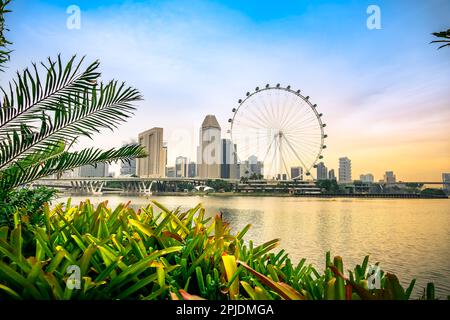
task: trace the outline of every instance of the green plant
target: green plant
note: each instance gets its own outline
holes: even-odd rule
[[[6,38],[4,33],[8,30],[4,27],[5,20],[4,18],[4,14],[10,12],[10,11],[6,9],[6,7],[10,2],[10,0],[4,0],[0,1],[0,71],[5,71],[3,66],[8,60],[9,62],[11,50],[7,49],[6,46],[10,44],[11,44]]]
[[[447,31],[435,32],[431,34],[440,39],[431,41],[431,43],[444,43],[437,48],[440,49],[447,46],[450,46],[450,29],[445,30]]]
[[[283,249],[277,253],[270,252],[280,244],[277,239],[255,246],[251,240],[246,245],[243,238],[250,226],[235,234],[231,234],[229,225],[218,216],[206,217],[204,208],[199,205],[186,211],[175,210],[171,211],[156,202],[136,211],[123,203],[113,210],[109,209],[106,202],[95,207],[88,201],[72,206],[70,200],[65,204],[58,204],[52,209],[44,204],[42,226],[32,225],[16,214],[13,228],[5,226],[0,228],[0,299],[212,299],[216,300],[279,299],[406,299],[410,297],[414,282],[404,291],[395,276],[383,273],[379,290],[367,290],[367,275],[368,257],[350,273],[348,278],[344,276],[342,259],[336,256],[331,263],[331,256],[327,253],[325,273],[321,273],[303,259],[295,265]],[[66,270],[73,265],[80,267],[81,285],[79,290],[69,288],[66,283],[70,275]],[[24,239],[33,239],[26,246]]]
[[[57,192],[55,189],[40,186],[36,188],[21,188],[8,192],[5,198],[0,200],[0,226],[7,225],[11,227],[14,225],[13,218],[15,212],[18,212],[20,216],[26,216],[28,220],[31,224],[41,224],[43,221],[42,211],[43,213],[44,204],[53,200]]]
[[[212,188],[216,191],[220,191],[222,190],[226,192],[229,192],[233,190],[233,184],[221,179],[216,179],[214,180],[208,180],[206,183],[206,185]]]
[[[133,158],[145,156],[144,148],[137,144],[132,144],[104,151],[96,148],[89,148],[74,152],[69,152],[70,147],[82,136],[90,137],[102,129],[114,129],[129,118],[135,109],[133,104],[142,98],[137,90],[116,81],[111,81],[105,84],[97,82],[100,76],[98,69],[100,63],[96,61],[83,68],[83,58],[78,59],[74,56],[64,63],[59,55],[56,60],[49,59],[39,67],[35,64],[21,72],[4,88],[0,88],[2,94],[0,108],[0,198],[4,199],[9,191],[17,187],[46,176],[63,172],[80,166],[102,162],[128,161]],[[3,14],[9,11],[4,8],[9,1],[0,1],[0,69],[9,58],[9,51],[4,47],[8,43],[4,37],[4,23]]]

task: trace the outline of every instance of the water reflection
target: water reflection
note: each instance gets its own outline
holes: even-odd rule
[[[285,249],[294,261],[304,257],[321,271],[324,266],[325,254],[329,249],[334,255],[343,255],[345,267],[349,268],[361,262],[365,255],[371,254],[371,264],[380,261],[383,269],[397,274],[405,286],[405,280],[417,278],[416,296],[429,281],[435,282],[437,294],[444,298],[450,294],[450,201],[445,199],[434,200],[420,199],[333,199],[258,197],[157,197],[153,196],[148,199],[140,197],[120,197],[114,195],[90,198],[94,203],[108,199],[111,206],[130,200],[134,207],[139,207],[154,199],[173,209],[179,206],[184,210],[202,202],[208,215],[213,216],[222,210],[224,219],[230,222],[233,231],[237,232],[250,223],[252,227],[244,238],[251,239],[257,244],[276,238],[281,238],[281,248]],[[73,198],[74,203],[85,198]]]

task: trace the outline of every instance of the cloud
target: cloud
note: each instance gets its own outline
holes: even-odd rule
[[[176,156],[185,155],[195,160],[198,129],[205,115],[211,113],[216,114],[225,135],[232,109],[247,91],[267,83],[280,83],[302,89],[320,108],[327,123],[328,148],[324,158],[330,167],[335,167],[339,156],[357,154],[356,148],[369,142],[374,146],[382,147],[387,138],[392,146],[402,146],[407,140],[413,149],[414,141],[431,144],[437,137],[449,145],[447,124],[449,119],[450,95],[447,90],[450,79],[448,52],[438,52],[426,43],[418,44],[415,36],[402,33],[408,28],[400,16],[395,17],[399,22],[388,20],[385,29],[379,33],[370,33],[364,29],[364,9],[362,4],[348,12],[336,5],[314,6],[286,17],[279,13],[276,19],[258,19],[237,8],[233,8],[217,2],[201,1],[190,3],[176,1],[106,5],[82,8],[82,24],[80,30],[68,30],[65,26],[65,7],[35,2],[17,7],[12,15],[16,15],[10,26],[15,50],[10,72],[29,63],[61,52],[67,57],[74,53],[86,54],[90,60],[100,58],[104,79],[118,78],[140,89],[146,99],[139,105],[135,116],[118,131],[95,137],[95,143],[83,139],[80,145],[101,145],[111,147],[136,136],[139,132],[158,125],[164,128],[169,147],[169,163],[173,162]],[[435,177],[440,171],[450,169],[442,162],[434,171]],[[429,35],[423,22],[413,28]],[[379,155],[387,168],[394,160]],[[180,137],[184,135],[191,143],[180,143]],[[434,151],[428,147],[430,159]],[[336,30],[336,26],[342,26],[342,31]],[[368,166],[363,172],[372,170]]]

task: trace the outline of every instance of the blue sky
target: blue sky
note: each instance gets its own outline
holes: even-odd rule
[[[337,157],[346,155],[353,160],[354,176],[370,171],[379,179],[385,170],[393,170],[403,179],[439,179],[441,172],[450,171],[450,133],[447,125],[450,119],[450,50],[438,50],[428,43],[432,40],[431,32],[450,28],[450,1],[215,1],[53,1],[17,0],[11,6],[13,12],[7,16],[8,36],[13,42],[14,53],[8,71],[2,77],[1,83],[29,64],[62,53],[65,58],[75,53],[87,56],[88,60],[100,59],[104,80],[119,79],[139,88],[145,97],[134,117],[118,131],[111,134],[96,136],[95,142],[83,141],[81,145],[100,145],[111,147],[137,136],[139,132],[154,126],[163,126],[169,147],[169,164],[179,154],[195,159],[195,149],[190,146],[197,143],[198,129],[206,113],[215,113],[225,132],[232,108],[245,92],[267,83],[289,84],[307,93],[323,112],[330,138],[324,160],[330,168],[337,168]],[[81,30],[66,29],[66,8],[73,3],[81,8]],[[367,7],[372,3],[381,8],[381,30],[370,30],[366,27]]]

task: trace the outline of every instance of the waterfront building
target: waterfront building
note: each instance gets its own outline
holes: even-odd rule
[[[303,168],[299,166],[297,167],[291,167],[291,179],[296,180],[303,180]]]
[[[263,167],[264,165],[262,161],[258,161],[258,160],[257,156],[254,155],[250,156],[249,155],[248,162],[251,176],[253,174],[259,175],[258,176],[263,174]]]
[[[204,120],[200,129],[199,142],[199,147],[197,150],[197,154],[198,174],[199,178],[206,178],[215,179],[220,178],[221,174],[221,128],[215,116],[213,115],[207,115]]]
[[[165,177],[166,168],[167,160],[167,148],[164,144],[163,139],[163,129],[156,127],[149,130],[143,132],[138,135],[138,143],[144,147],[148,155],[144,158],[138,158],[136,166],[137,166],[137,175],[142,178],[154,178]]]
[[[372,183],[374,182],[374,178],[373,174],[369,173],[365,174],[361,174],[360,177],[360,181],[363,182],[368,183]]]
[[[80,177],[107,177],[109,173],[109,167],[107,163],[98,163],[95,165],[88,165],[82,166],[79,168],[78,175]]]
[[[165,176],[171,178],[177,177],[176,176],[176,167],[174,166],[167,166],[165,170]]]
[[[136,175],[136,159],[132,159],[128,161],[123,161],[121,162],[120,171],[120,175],[123,176],[129,176]]]
[[[336,180],[335,170],[334,169],[330,169],[328,173],[328,179],[331,180]]]
[[[447,194],[450,192],[450,173],[442,173],[443,189]]]
[[[188,168],[188,177],[191,178],[196,177],[197,173],[197,166],[195,162],[191,161],[190,163],[189,161]]]
[[[175,167],[176,172],[175,175],[177,177],[187,177],[188,175],[188,161],[187,157],[180,156],[176,158]]]
[[[222,139],[221,143],[222,145],[221,155],[222,155],[220,167],[221,167],[221,178],[228,179],[237,179],[237,163],[236,144],[233,144],[230,139]]]
[[[339,178],[339,183],[352,183],[351,163],[351,160],[347,157],[343,157],[339,158],[339,174],[338,172]]]
[[[394,171],[386,171],[384,176],[384,180],[383,182],[387,184],[391,184],[396,183],[396,177],[393,172]]]
[[[319,163],[318,163],[316,168],[317,170],[317,180],[327,180],[328,178],[328,172],[327,167],[323,164],[325,163],[321,162]]]

